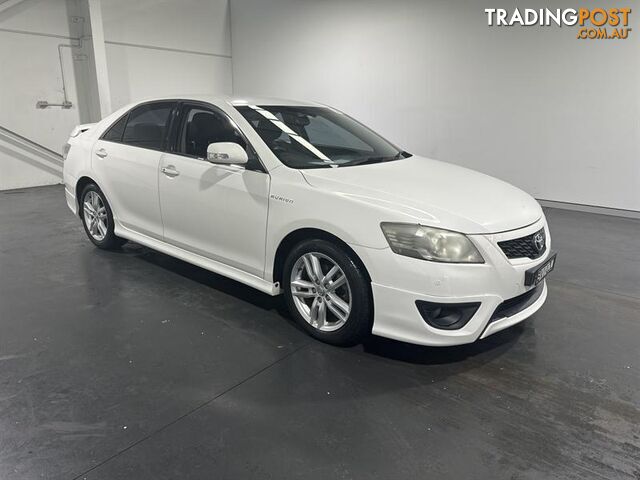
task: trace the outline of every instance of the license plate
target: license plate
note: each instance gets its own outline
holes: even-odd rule
[[[534,286],[539,284],[554,268],[556,261],[557,253],[552,253],[548,259],[544,263],[525,272],[525,286]]]

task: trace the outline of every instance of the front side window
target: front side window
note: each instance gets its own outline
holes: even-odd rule
[[[201,159],[207,159],[207,148],[211,143],[222,142],[230,142],[238,144],[247,151],[248,161],[246,169],[261,169],[257,156],[244,137],[228,117],[203,106],[187,105],[183,109],[181,126],[178,134],[177,153],[186,155]]]
[[[157,102],[139,106],[133,109],[129,114],[128,119],[122,138],[123,143],[133,146],[158,150],[163,149],[163,143],[169,124],[171,112],[175,105],[175,102]]]
[[[304,106],[268,106],[244,105],[235,107],[252,126],[275,155],[287,166],[300,169],[313,168],[323,168],[351,166],[397,160],[410,156],[364,126],[346,115],[326,107]]]

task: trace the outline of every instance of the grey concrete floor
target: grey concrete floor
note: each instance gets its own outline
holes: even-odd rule
[[[354,478],[359,479],[544,479],[555,478],[640,479],[640,221],[559,210],[547,210],[559,262],[549,282],[549,299],[541,311],[525,323],[470,346],[442,349],[418,347],[377,338],[350,349],[334,348],[309,339],[284,316],[279,301],[229,280],[131,243],[120,252],[99,251],[86,239],[79,221],[66,209],[61,186],[0,193],[0,479],[210,479]]]

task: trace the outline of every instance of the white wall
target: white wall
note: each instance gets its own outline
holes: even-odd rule
[[[89,13],[86,0],[24,0],[4,10],[0,1],[0,125],[60,153],[70,131],[75,125],[99,120],[95,70],[92,65]],[[101,0],[112,108],[116,109],[127,103],[152,96],[186,93],[231,94],[232,80],[228,0]],[[60,166],[12,144],[3,141],[0,136],[0,190],[56,183],[60,182]],[[83,51],[64,49],[67,93],[73,104],[73,109],[50,108],[41,111],[35,108],[36,100],[63,101],[57,45],[85,35]],[[72,60],[74,52],[87,54],[86,60]],[[83,17],[86,21],[75,24],[70,21],[71,16]]]
[[[513,10],[514,2],[496,1],[489,4],[470,1],[402,0],[332,0],[322,1],[278,0],[231,0],[231,16],[234,93],[310,99],[330,104],[355,116],[411,152],[467,166],[512,182],[539,198],[544,199],[640,211],[640,5],[637,0],[617,3],[633,8],[631,38],[624,41],[577,41],[575,28],[487,28],[484,8],[505,7]],[[516,2],[527,8],[551,6],[545,1]],[[553,2],[555,6],[576,7],[575,2]]]
[[[67,111],[57,108],[38,110],[34,107],[39,99],[57,103],[62,101],[62,85],[57,46],[62,43],[70,43],[70,37],[77,36],[79,25],[69,25],[69,17],[74,14],[75,1],[51,0],[45,2],[23,0],[23,2],[0,12],[0,125],[60,153],[65,140],[72,128],[80,122],[75,82],[74,68],[80,64],[72,60],[72,52],[68,49],[63,50],[65,71],[69,82],[69,97],[75,106]],[[0,189],[59,183],[61,167],[49,157],[40,156],[6,141],[0,135]]]
[[[229,9],[228,0],[101,0],[113,110],[127,103],[147,97],[189,93],[218,94],[230,94],[232,89],[231,50],[231,38],[229,26]]]

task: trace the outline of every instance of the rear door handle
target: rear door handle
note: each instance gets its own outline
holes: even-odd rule
[[[103,158],[104,158],[108,155],[105,149],[103,148],[99,148],[95,153],[98,157]]]
[[[180,174],[175,168],[173,165],[170,165],[166,167],[162,167],[161,172],[162,170],[162,173],[171,178],[178,176]]]

